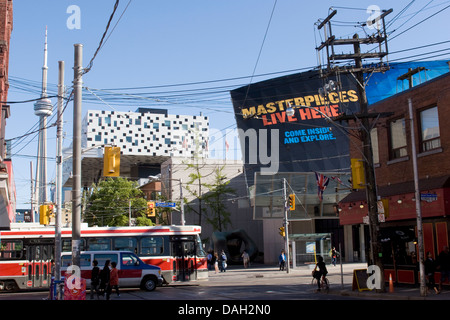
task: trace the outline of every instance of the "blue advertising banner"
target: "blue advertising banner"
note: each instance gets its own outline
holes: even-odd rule
[[[345,122],[334,122],[330,120],[344,113],[351,114],[359,111],[359,99],[356,87],[355,81],[351,75],[344,75],[322,79],[316,70],[303,73],[285,76],[260,82],[236,89],[230,92],[232,98],[244,162],[248,181],[248,185],[252,185],[255,171],[268,175],[283,172],[341,171],[350,169],[349,146],[349,140]]]

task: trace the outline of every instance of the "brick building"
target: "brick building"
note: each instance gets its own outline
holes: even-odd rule
[[[430,251],[435,259],[449,242],[450,206],[450,118],[447,114],[450,110],[450,73],[447,73],[378,102],[370,106],[370,112],[392,112],[390,116],[378,119],[371,132],[378,194],[386,203],[384,220],[380,221],[380,240],[383,248],[382,257],[386,275],[392,274],[394,281],[401,283],[418,283],[416,223],[416,210],[414,177],[411,142],[411,129],[414,129],[418,169],[425,254]],[[351,254],[346,256],[347,260],[369,261],[369,227],[365,222],[368,214],[365,189],[350,194],[339,203],[340,211],[340,222],[344,227],[346,252]],[[351,143],[351,158],[361,158],[361,154],[357,149],[362,143],[356,140]],[[411,98],[414,122],[411,128],[408,106]]]
[[[9,105],[3,104],[1,105],[0,128],[0,229],[9,229],[10,222],[14,222],[15,212],[15,191],[12,167],[11,159],[8,158],[5,137],[5,133],[6,119],[9,117],[10,111]],[[10,39],[13,26],[13,7],[12,0],[0,0],[0,101],[7,101],[9,85],[8,80],[9,54]]]

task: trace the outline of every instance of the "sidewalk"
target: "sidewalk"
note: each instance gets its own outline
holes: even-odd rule
[[[374,300],[450,300],[450,286],[445,286],[440,294],[437,294],[433,291],[423,298],[420,294],[420,287],[400,284],[394,286],[394,292],[389,293],[389,284],[386,283],[386,293],[379,293],[374,290],[352,290],[353,274],[353,270],[358,269],[367,269],[367,263],[343,263],[341,272],[341,265],[332,266],[327,264],[328,273],[327,277],[330,279],[331,287],[330,294],[345,296],[352,296]],[[235,265],[229,266],[226,272],[216,274],[210,270],[210,277],[212,281],[215,277],[245,278],[263,278],[267,279],[280,278],[305,278],[310,279],[313,266],[304,265],[291,268],[289,274],[285,271],[279,271],[279,267],[271,265],[255,264],[246,269]]]

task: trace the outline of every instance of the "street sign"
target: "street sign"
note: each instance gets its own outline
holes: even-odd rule
[[[437,201],[437,194],[427,193],[421,193],[420,196],[420,200],[423,201],[429,202],[436,201]]]
[[[172,202],[156,202],[156,207],[176,207],[176,203]]]

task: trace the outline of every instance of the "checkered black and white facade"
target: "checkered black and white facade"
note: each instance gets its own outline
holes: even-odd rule
[[[105,145],[113,145],[121,148],[121,153],[125,155],[174,156],[190,157],[194,154],[198,157],[207,157],[207,143],[209,132],[209,122],[206,116],[171,115],[164,109],[156,109],[140,108],[134,112],[126,112],[95,110],[88,110],[83,122],[82,147],[87,148]]]

